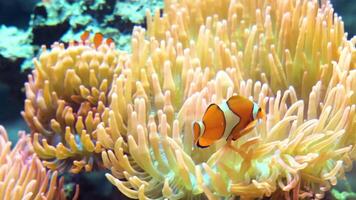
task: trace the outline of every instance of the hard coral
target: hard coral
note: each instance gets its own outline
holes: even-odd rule
[[[11,151],[11,142],[8,141],[6,130],[0,125],[0,199],[15,199],[13,200],[24,199],[28,200],[30,199],[63,200],[67,198],[64,189],[64,180],[62,176],[58,182],[58,172],[46,172],[46,170],[38,158],[33,152],[29,137],[25,133],[21,132],[19,134],[19,139],[15,147]],[[77,187],[76,193],[72,199],[77,199],[79,191]]]
[[[107,149],[101,153],[104,164],[112,172],[106,177],[122,192],[130,198],[171,199],[190,199],[204,194],[210,199],[235,196],[243,198],[254,198],[266,196],[298,199],[311,197],[320,199],[346,170],[350,169],[355,156],[356,128],[355,106],[356,72],[353,68],[355,61],[353,56],[355,43],[345,39],[342,21],[334,14],[330,3],[304,0],[270,1],[209,1],[166,1],[163,16],[156,12],[153,17],[148,14],[147,32],[138,28],[134,30],[132,42],[132,54],[120,57],[124,70],[113,83],[109,116],[109,128],[104,124],[99,125],[97,131],[98,141]],[[239,154],[227,148],[220,142],[207,149],[198,149],[193,145],[192,122],[202,117],[206,107],[213,102],[218,103],[234,93],[249,97],[258,103],[267,113],[267,119],[249,134],[233,144],[241,150]]]
[[[97,142],[96,127],[100,122],[107,124],[109,114],[109,110],[107,107],[109,102],[108,93],[111,87],[111,83],[115,75],[120,69],[118,61],[119,52],[115,50],[113,45],[110,47],[104,44],[96,48],[90,43],[75,45],[72,42],[67,49],[63,44],[55,43],[49,51],[44,47],[39,59],[34,59],[35,69],[29,77],[29,82],[25,84],[26,92],[25,109],[22,115],[30,127],[35,151],[41,159],[45,160],[44,165],[52,169],[58,169],[63,170],[69,168],[74,173],[79,173],[84,167],[86,171],[91,171],[93,167],[100,167],[101,162],[97,155],[101,152],[101,145]]]

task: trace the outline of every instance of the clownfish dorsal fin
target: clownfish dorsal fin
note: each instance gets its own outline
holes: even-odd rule
[[[95,48],[97,48],[102,44],[103,38],[103,34],[101,33],[96,33],[94,37],[94,42]]]
[[[90,35],[90,32],[88,31],[84,31],[80,37],[83,43],[84,41],[85,43],[86,39],[87,41]]]
[[[251,102],[248,98],[240,95],[234,95],[230,96],[230,97],[227,101],[233,100],[234,101],[241,101],[246,102],[247,101]]]
[[[234,113],[241,118],[246,118],[248,119],[252,117],[253,108],[254,104],[252,101],[247,98],[243,96],[237,95],[233,95],[235,96],[231,96],[227,101],[227,104],[230,110]]]

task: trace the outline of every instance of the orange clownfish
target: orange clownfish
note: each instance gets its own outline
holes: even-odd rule
[[[93,40],[93,41],[95,48],[98,48],[102,43],[104,39],[104,37],[102,33],[95,33]],[[80,37],[82,41],[83,42],[84,42],[89,39],[90,33],[89,31],[84,31],[82,35]],[[110,44],[114,42],[112,38],[109,38],[105,40],[106,43],[109,47],[110,45]]]
[[[265,118],[265,113],[259,106],[259,105],[242,96],[234,95],[227,100],[218,105],[213,103],[209,105],[201,121],[197,121],[193,123],[194,141],[197,146],[201,148],[206,148],[213,144],[214,142],[223,138],[230,144],[232,140],[234,141],[251,131],[257,124],[258,120]]]

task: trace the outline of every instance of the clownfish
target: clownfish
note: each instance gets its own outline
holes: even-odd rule
[[[104,39],[104,37],[102,33],[95,33],[93,40],[93,41],[95,48],[98,48],[102,43]],[[81,39],[83,43],[84,42],[89,39],[91,38],[89,38],[90,36],[90,32],[88,31],[84,31],[82,35],[81,34],[80,39]],[[114,42],[112,38],[109,38],[105,40],[105,42],[109,47],[110,45],[110,44]]]
[[[194,142],[198,147],[203,148],[209,147],[211,145],[216,141],[225,138],[228,144],[236,140],[249,132],[256,126],[259,119],[265,119],[265,113],[259,106],[259,105],[242,96],[234,95],[229,98],[228,100],[224,101],[220,104],[210,104],[206,110],[201,121],[195,121],[193,124]]]

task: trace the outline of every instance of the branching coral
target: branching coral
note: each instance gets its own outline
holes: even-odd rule
[[[7,134],[4,128],[0,125],[0,199],[12,199],[16,200],[20,199],[24,199],[28,200],[33,199],[45,199],[52,200],[56,199],[61,200],[66,199],[66,195],[64,189],[64,180],[62,176],[58,182],[58,172],[46,172],[46,170],[35,154],[33,154],[32,146],[30,142],[30,138],[24,133],[19,134],[20,138],[15,147],[11,151],[11,144],[8,140]],[[72,199],[77,199],[79,191],[77,187],[76,193]]]
[[[115,74],[119,72],[118,53],[113,46],[110,47],[104,44],[96,48],[90,43],[76,45],[72,42],[67,49],[63,44],[55,43],[49,51],[44,47],[41,54],[38,59],[34,59],[35,69],[32,75],[29,75],[29,82],[25,84],[27,98],[25,102],[25,109],[22,115],[30,127],[33,139],[34,150],[42,160],[47,160],[43,163],[51,169],[58,169],[62,170],[71,167],[71,172],[77,173],[84,168],[87,171],[91,171],[93,167],[100,167],[101,163],[97,156],[101,149],[101,145],[95,141],[97,137],[95,133],[96,126],[100,123],[107,124],[108,114],[108,92]]]
[[[97,131],[98,141],[107,149],[101,153],[104,164],[112,172],[106,176],[122,192],[130,198],[149,199],[189,199],[203,194],[210,199],[235,196],[250,198],[269,196],[278,199],[279,195],[294,199],[311,197],[320,199],[346,170],[350,170],[355,154],[355,132],[356,128],[355,103],[356,74],[354,68],[354,43],[345,39],[342,21],[334,14],[330,3],[326,2],[320,5],[315,1],[236,1],[166,1],[163,17],[159,17],[158,11],[152,18],[149,14],[147,33],[138,27],[134,32],[132,42],[132,55],[121,56],[123,71],[113,83],[109,116],[109,128],[104,124],[99,125]],[[224,143],[218,143],[207,149],[202,150],[193,147],[191,123],[201,117],[209,103],[217,103],[236,93],[252,98],[267,111],[267,120],[263,122],[251,133],[233,144],[241,150],[239,154],[224,147]]]

